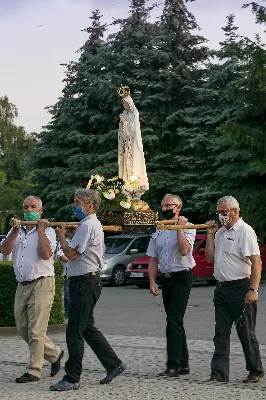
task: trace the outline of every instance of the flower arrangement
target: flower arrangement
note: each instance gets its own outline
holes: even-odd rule
[[[102,200],[100,210],[101,213],[106,213],[118,211],[128,211],[135,214],[135,212],[132,201],[134,197],[134,193],[138,185],[138,181],[132,176],[130,180],[125,182],[117,176],[109,179],[104,178],[103,176],[97,175],[92,175],[87,185],[87,190],[89,188],[98,190],[101,192]]]

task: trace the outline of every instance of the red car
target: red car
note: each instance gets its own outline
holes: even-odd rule
[[[213,275],[214,269],[214,265],[207,262],[205,256],[206,233],[197,233],[193,249],[193,256],[195,260],[196,264],[192,271],[193,271],[193,282],[197,282],[204,281],[214,285],[215,281]],[[148,268],[149,256],[145,256],[132,261],[128,266],[126,272],[126,277],[130,283],[134,283],[139,287],[147,287],[149,284],[148,272]],[[266,272],[266,247],[264,243],[258,238],[258,243],[260,248],[262,263],[263,272]],[[157,281],[159,280],[160,272],[158,268]]]

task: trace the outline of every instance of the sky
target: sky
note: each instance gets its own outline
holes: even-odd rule
[[[0,96],[7,95],[10,101],[17,106],[19,114],[16,123],[25,127],[27,132],[40,132],[41,128],[49,121],[50,116],[45,109],[45,107],[56,103],[63,87],[64,69],[59,65],[79,58],[76,52],[84,43],[86,39],[86,34],[80,30],[89,25],[89,17],[92,10],[99,8],[104,17],[104,22],[111,23],[114,17],[124,17],[128,14],[130,0],[0,0]],[[250,10],[240,9],[245,0],[197,0],[186,5],[194,15],[201,29],[200,34],[206,37],[209,41],[208,46],[215,49],[223,39],[223,32],[220,28],[226,24],[226,16],[232,13],[236,16],[236,23],[240,28],[239,33],[245,36],[254,37],[255,33],[260,32],[266,39],[261,27],[255,24],[253,15]],[[258,0],[258,4],[263,4],[263,0]]]

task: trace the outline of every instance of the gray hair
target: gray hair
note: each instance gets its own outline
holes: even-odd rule
[[[40,208],[42,208],[42,201],[39,197],[31,195],[30,195],[26,197],[23,202],[23,207],[25,203],[25,201],[32,199],[34,199],[38,201]]]
[[[228,205],[230,209],[233,208],[239,209],[239,204],[237,200],[232,196],[225,196],[221,198],[220,198],[217,203],[217,205],[220,204],[224,203]]]
[[[87,204],[92,203],[93,205],[94,210],[97,212],[99,209],[101,202],[101,195],[99,191],[94,189],[77,189],[75,192],[75,197],[78,198],[84,202],[84,204]]]
[[[172,197],[177,203],[177,205],[180,205],[180,210],[182,207],[182,199],[177,195],[171,194],[167,193],[169,194],[165,194],[162,200],[162,201],[167,197]]]

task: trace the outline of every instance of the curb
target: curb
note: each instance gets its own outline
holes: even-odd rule
[[[47,334],[52,334],[61,333],[65,332],[66,328],[66,324],[59,324],[57,325],[48,325],[47,332]],[[16,327],[0,327],[0,337],[3,336],[19,336]]]

